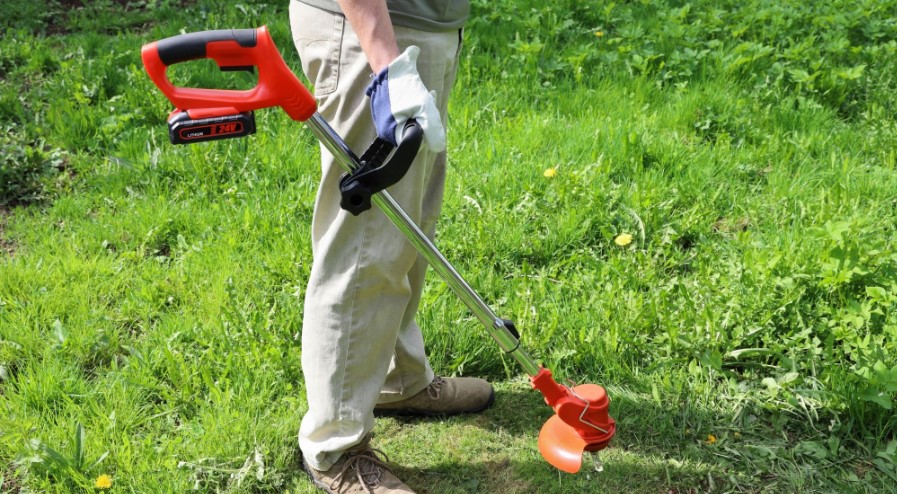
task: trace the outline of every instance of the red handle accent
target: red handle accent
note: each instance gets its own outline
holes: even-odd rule
[[[209,36],[210,41],[205,43],[205,58],[212,58],[221,68],[257,66],[259,71],[258,83],[253,89],[241,91],[235,90],[188,88],[176,87],[167,78],[167,65],[160,56],[158,42],[149,43],[142,47],[141,54],[145,69],[155,84],[176,108],[189,111],[204,110],[202,114],[230,114],[277,106],[281,107],[293,120],[304,121],[313,115],[317,109],[314,97],[287,66],[275,45],[266,27],[262,26],[256,29],[256,42],[254,46],[244,46],[236,39],[221,40],[219,36]],[[196,33],[191,37],[184,35],[163,40],[169,48],[177,46],[180,38],[186,43],[196,44]],[[202,59],[202,50],[192,52]],[[177,63],[185,59],[177,58],[171,63]]]

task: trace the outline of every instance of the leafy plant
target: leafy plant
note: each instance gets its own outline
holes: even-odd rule
[[[63,151],[50,147],[40,140],[29,140],[14,132],[11,127],[0,129],[0,206],[33,202],[45,199],[54,192],[54,182],[67,167]]]
[[[31,455],[17,462],[21,464],[28,464],[55,478],[62,483],[72,483],[84,489],[92,489],[94,483],[90,480],[96,469],[109,455],[108,450],[92,461],[88,460],[85,451],[85,432],[80,423],[75,425],[72,436],[69,441],[69,450],[65,452],[60,452],[37,439],[32,439],[29,444]]]

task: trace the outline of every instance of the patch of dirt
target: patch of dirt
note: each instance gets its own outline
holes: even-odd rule
[[[48,34],[66,34],[71,32],[67,24],[69,12],[81,10],[86,8],[90,9],[111,10],[123,14],[145,14],[140,16],[143,19],[136,24],[143,24],[149,20],[147,13],[158,7],[154,3],[143,0],[109,0],[99,5],[94,2],[83,0],[50,0],[48,5],[57,15],[48,16],[46,26]],[[194,0],[171,0],[170,4],[183,8],[192,3]]]
[[[146,10],[147,1],[119,0],[110,0],[110,2],[131,10]],[[57,0],[56,2],[63,10],[68,10],[85,7],[86,2],[79,0]]]
[[[21,492],[22,488],[17,479],[12,473],[7,471],[3,476],[2,484],[0,484],[0,492],[11,494],[17,494]]]
[[[16,249],[15,243],[5,237],[5,227],[7,223],[7,218],[11,215],[11,211],[0,205],[0,251],[11,257]]]

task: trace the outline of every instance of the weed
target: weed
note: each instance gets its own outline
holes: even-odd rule
[[[54,182],[67,177],[63,173],[67,168],[64,153],[58,149],[51,148],[40,140],[29,142],[10,127],[0,130],[0,206],[7,206],[30,203],[46,199],[55,192]]]

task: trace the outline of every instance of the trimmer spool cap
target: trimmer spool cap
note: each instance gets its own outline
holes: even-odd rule
[[[615,422],[608,414],[609,401],[605,388],[594,384],[583,384],[572,388],[557,384],[547,369],[542,368],[538,374],[531,379],[534,387],[544,394],[545,400],[556,412],[544,425],[540,432],[538,442],[540,451],[549,463],[560,469],[569,473],[577,473],[581,467],[583,453],[599,451],[607,447],[615,432]]]

